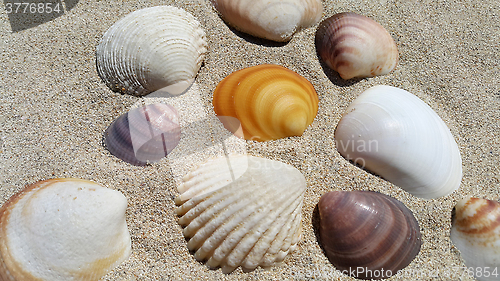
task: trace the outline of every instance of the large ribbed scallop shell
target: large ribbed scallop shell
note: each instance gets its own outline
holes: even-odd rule
[[[301,136],[307,127],[313,122],[318,110],[318,97],[311,83],[296,73],[279,65],[259,65],[237,71],[224,78],[218,85],[214,92],[213,103],[215,112],[219,117],[226,116],[237,118],[241,123],[245,139],[261,141],[272,140],[293,136]],[[232,126],[226,122],[224,127],[233,132],[238,126]]]
[[[347,275],[353,273],[353,277],[364,279],[381,279],[390,277],[408,265],[417,255],[421,246],[421,236],[418,223],[410,210],[399,201],[383,194],[370,191],[333,191],[323,195],[318,204],[320,220],[320,239],[327,256],[335,267]]]
[[[194,79],[202,63],[206,50],[205,33],[196,19],[189,13],[179,8],[168,6],[159,6],[142,9],[131,13],[114,24],[104,35],[96,50],[97,69],[100,76],[111,90],[128,94],[141,96],[162,88],[176,84],[183,84],[186,89]]]
[[[184,185],[179,188],[181,195],[176,202],[181,205],[176,212],[181,216],[178,223],[184,226],[184,236],[189,239],[188,248],[194,252],[197,260],[208,260],[206,264],[213,268],[220,266],[225,273],[231,272],[240,265],[244,270],[254,270],[257,266],[268,267],[280,262],[295,248],[301,233],[301,208],[306,185],[305,178],[297,169],[280,162],[251,156],[230,156],[217,158],[207,162],[186,176]]]
[[[252,35],[258,37],[280,42],[289,41],[294,33],[303,28],[309,27],[315,24],[320,20],[322,13],[322,4],[320,0],[211,0],[215,7],[222,16],[223,19],[230,25],[241,31]]]
[[[474,270],[481,269],[483,274],[475,274],[476,279],[482,281],[488,281],[499,280],[500,260],[500,203],[495,201],[475,198],[461,199],[457,204],[453,212],[452,219],[452,225],[450,235],[451,240],[459,250],[466,266]],[[496,268],[497,274],[492,274]],[[488,275],[484,270],[488,270]]]
[[[460,153],[457,145],[449,129],[437,114],[425,103],[417,97],[406,91],[398,88],[387,86],[376,86],[367,90],[352,102],[339,122],[335,134],[335,138],[337,149],[343,157],[354,162],[389,181],[416,196],[424,198],[436,198],[450,194],[458,188],[461,182],[462,170]]]
[[[396,44],[389,33],[379,24],[371,19],[364,16],[353,13],[339,13],[323,21],[319,27],[316,36],[316,46],[318,53],[328,66],[339,73],[342,78],[347,80],[356,77],[370,77],[387,74],[394,70],[397,64],[399,55]]]
[[[141,166],[159,161],[174,149],[180,141],[180,129],[178,115],[176,109],[172,106],[161,103],[157,103],[133,109],[117,118],[108,128],[104,134],[104,138],[107,149],[114,155],[124,161],[134,165]]]
[[[32,184],[10,199],[0,210],[0,281],[95,281],[126,259],[131,254],[131,242],[125,219],[126,199],[121,193],[101,186],[89,181],[77,179],[51,179]]]

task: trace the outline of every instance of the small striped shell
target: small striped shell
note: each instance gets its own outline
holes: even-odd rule
[[[308,126],[313,122],[318,110],[318,96],[311,83],[297,73],[278,65],[270,65],[264,64],[239,70],[229,75],[219,83],[214,92],[213,103],[215,112],[218,117],[228,116],[238,119],[241,125],[245,139],[250,140],[265,141],[294,136],[301,136]],[[226,128],[234,133],[239,126],[237,122],[233,125],[228,122],[223,122]]]
[[[328,258],[337,269],[348,275],[352,273],[354,278],[369,279],[381,279],[390,277],[408,265],[417,255],[421,246],[421,236],[418,223],[410,210],[399,201],[386,195],[370,191],[333,191],[323,195],[318,204],[320,220],[320,239]]]
[[[302,202],[306,186],[305,178],[298,170],[284,163],[262,158],[239,155],[212,159],[191,172],[184,178],[184,185],[178,188],[181,195],[175,200],[178,205],[182,204],[177,210],[180,225],[185,226],[183,233],[188,240],[188,249],[195,252],[196,260],[207,260],[207,265],[213,268],[220,266],[225,273],[231,272],[240,265],[245,270],[252,270],[259,266],[266,268],[280,262],[295,248],[301,233]]]
[[[320,0],[211,0],[215,7],[227,23],[239,30],[257,37],[280,42],[285,42],[290,40],[293,34],[297,32],[301,29],[315,25],[320,20],[322,13],[322,4]]]
[[[450,237],[455,246],[459,249],[466,266],[475,269],[480,268],[484,270],[488,267],[491,274],[495,269],[500,270],[500,203],[495,201],[476,198],[467,198],[459,201],[455,207],[452,216],[452,225],[450,233]],[[476,275],[476,279],[480,281],[488,281],[499,280],[498,275],[490,274],[485,274],[481,275]]]
[[[127,94],[141,96],[171,85],[176,90],[170,94],[179,94],[191,84],[201,66],[206,50],[205,33],[196,19],[186,11],[172,6],[157,6],[139,10],[129,14],[115,23],[104,35],[96,50],[97,69],[101,78],[111,90]],[[181,89],[174,87],[176,85],[182,85]]]
[[[120,192],[106,188],[91,181],[76,179],[51,179],[32,184],[8,200],[0,210],[0,280],[5,281],[96,281],[129,257],[131,250],[131,242],[125,219],[127,200]]]
[[[316,34],[316,44],[317,52],[329,67],[338,72],[341,77],[346,80],[356,77],[370,77],[387,74],[394,70],[397,64],[399,55],[396,44],[389,33],[378,23],[367,17],[353,13],[339,13],[323,21],[320,25]]]
[[[133,109],[117,118],[108,128],[104,134],[104,138],[107,149],[114,155],[124,161],[137,166],[142,166],[159,161],[174,149],[180,141],[180,128],[178,115],[176,110],[173,106],[161,103],[157,103],[143,106]]]

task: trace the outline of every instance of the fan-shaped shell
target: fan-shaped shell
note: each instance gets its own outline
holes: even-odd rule
[[[421,246],[421,236],[418,223],[409,209],[401,202],[384,194],[368,191],[335,191],[324,194],[321,198],[318,205],[320,220],[320,239],[327,256],[334,266],[344,274],[363,279],[381,279],[390,277],[408,265],[417,255]]]
[[[157,103],[133,109],[117,118],[108,128],[105,133],[105,145],[112,154],[126,162],[140,166],[159,161],[174,149],[180,141],[180,130],[179,121],[176,109],[172,106],[165,104]]]
[[[311,83],[296,73],[279,65],[259,65],[237,71],[224,78],[218,85],[214,92],[213,102],[215,113],[219,116],[228,116],[236,118],[240,121],[245,139],[261,141],[272,140],[293,136],[301,136],[307,127],[313,122],[318,110],[318,97]],[[234,133],[237,127],[225,122],[225,127]]]
[[[189,13],[179,8],[168,6],[158,6],[139,10],[129,14],[115,23],[104,35],[96,50],[97,68],[99,75],[109,88],[116,91],[128,94],[141,96],[165,87],[173,85],[183,85],[182,89],[178,89],[171,94],[180,93],[191,84],[201,66],[206,50],[205,33],[196,19]]]
[[[416,196],[424,198],[436,198],[450,194],[459,187],[462,175],[461,157],[458,147],[448,127],[432,109],[420,99],[405,90],[387,86],[376,86],[367,90],[352,102],[336,128],[335,137],[337,148],[343,157],[356,163]]]
[[[467,198],[459,201],[454,209],[452,217],[452,225],[450,235],[451,240],[460,251],[461,255],[464,260],[467,267],[472,268],[477,280],[482,281],[499,280],[500,260],[500,203],[490,200],[474,198]],[[479,267],[484,274],[476,274]],[[493,272],[496,268],[496,274]]]
[[[224,20],[230,25],[241,31],[257,37],[280,42],[289,41],[294,34],[301,29],[309,27],[316,24],[320,20],[322,13],[322,4],[320,0],[241,0],[237,1],[233,0],[211,0],[215,7],[221,15]]]
[[[317,52],[329,67],[338,72],[341,77],[346,80],[356,77],[370,77],[387,74],[394,70],[397,64],[399,55],[396,44],[387,30],[378,23],[371,19],[364,16],[353,13],[339,13],[323,21],[319,27],[316,36],[316,44]]]
[[[288,253],[292,252],[300,238],[301,230],[301,208],[306,185],[305,178],[298,170],[286,164],[276,161],[256,157],[238,156],[230,156],[229,158],[223,157],[213,159],[202,165],[186,176],[184,185],[179,188],[180,196],[176,202],[181,205],[176,212],[181,216],[178,223],[184,226],[184,236],[189,239],[188,248],[194,252],[197,260],[206,260],[210,267],[222,267],[223,272],[231,272],[240,265],[244,270],[252,270],[258,266],[268,267],[282,261]]]
[[[126,199],[120,192],[108,189],[90,181],[75,179],[51,179],[32,184],[10,199],[0,210],[0,281],[60,281],[77,280],[84,281],[97,280],[126,259],[131,254],[131,242],[125,219]]]

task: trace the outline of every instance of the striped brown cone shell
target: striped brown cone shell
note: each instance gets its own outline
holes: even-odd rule
[[[408,265],[419,252],[421,244],[421,236],[418,223],[409,209],[401,202],[384,194],[368,191],[333,191],[322,196],[318,204],[320,219],[320,240],[326,254],[332,264],[343,273],[361,279],[382,279],[390,277]]]
[[[323,21],[318,28],[316,35],[316,47],[319,55],[329,67],[338,72],[341,77],[346,80],[356,77],[370,77],[387,74],[394,70],[397,64],[399,58],[397,47],[391,36],[383,26],[371,19],[367,17],[353,13],[339,13]]]
[[[484,269],[489,268],[491,273],[496,268],[500,268],[500,203],[492,200],[476,198],[466,198],[457,202],[452,214],[452,224],[450,234],[451,241],[459,249],[466,266],[470,268],[480,268]],[[488,281],[499,280],[497,275],[493,274],[485,274],[475,276],[478,281]]]

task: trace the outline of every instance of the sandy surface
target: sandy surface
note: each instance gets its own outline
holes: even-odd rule
[[[499,79],[500,5],[497,0],[471,1],[383,1],[324,1],[323,19],[339,12],[352,11],[371,17],[384,26],[396,41],[400,54],[400,62],[396,70],[389,75],[361,80],[354,83],[344,83],[318,60],[314,44],[315,26],[300,32],[287,44],[267,44],[233,31],[218,17],[208,0],[176,1],[93,1],[66,2],[66,13],[33,27],[23,19],[9,18],[2,4],[0,19],[0,171],[0,204],[28,184],[47,178],[68,177],[88,179],[122,192],[128,199],[127,220],[132,238],[133,253],[130,258],[102,279],[114,280],[350,280],[331,265],[321,251],[312,222],[314,209],[321,195],[331,190],[377,190],[401,200],[413,211],[421,227],[423,243],[421,251],[407,269],[435,275],[439,278],[397,275],[391,280],[458,280],[462,272],[452,268],[465,265],[449,238],[451,211],[458,199],[468,196],[499,200],[500,196],[500,84]],[[290,68],[306,78],[313,84],[320,98],[319,111],[314,122],[302,136],[263,143],[247,142],[234,144],[235,149],[289,163],[302,171],[308,182],[303,211],[303,237],[296,251],[286,258],[282,266],[245,273],[239,269],[227,276],[219,270],[210,270],[189,253],[175,214],[176,179],[178,175],[203,158],[221,153],[220,142],[207,141],[184,162],[173,156],[146,167],[134,167],[112,156],[102,144],[103,132],[113,120],[133,107],[148,101],[110,91],[97,75],[94,50],[104,32],[116,21],[130,12],[145,7],[168,4],[183,8],[197,17],[206,31],[209,49],[204,63],[191,90],[184,97],[172,100],[172,104],[186,108],[180,109],[183,127],[192,122],[213,117],[212,92],[220,80],[232,72],[246,67],[264,63],[278,64]],[[449,127],[459,146],[463,163],[463,179],[460,189],[451,195],[433,200],[420,199],[410,195],[399,188],[350,164],[335,149],[333,136],[334,130],[345,109],[355,97],[371,86],[382,84],[400,87],[416,95],[432,107]],[[198,122],[196,131],[210,136],[211,122]],[[444,276],[447,270],[455,274],[454,278]]]

